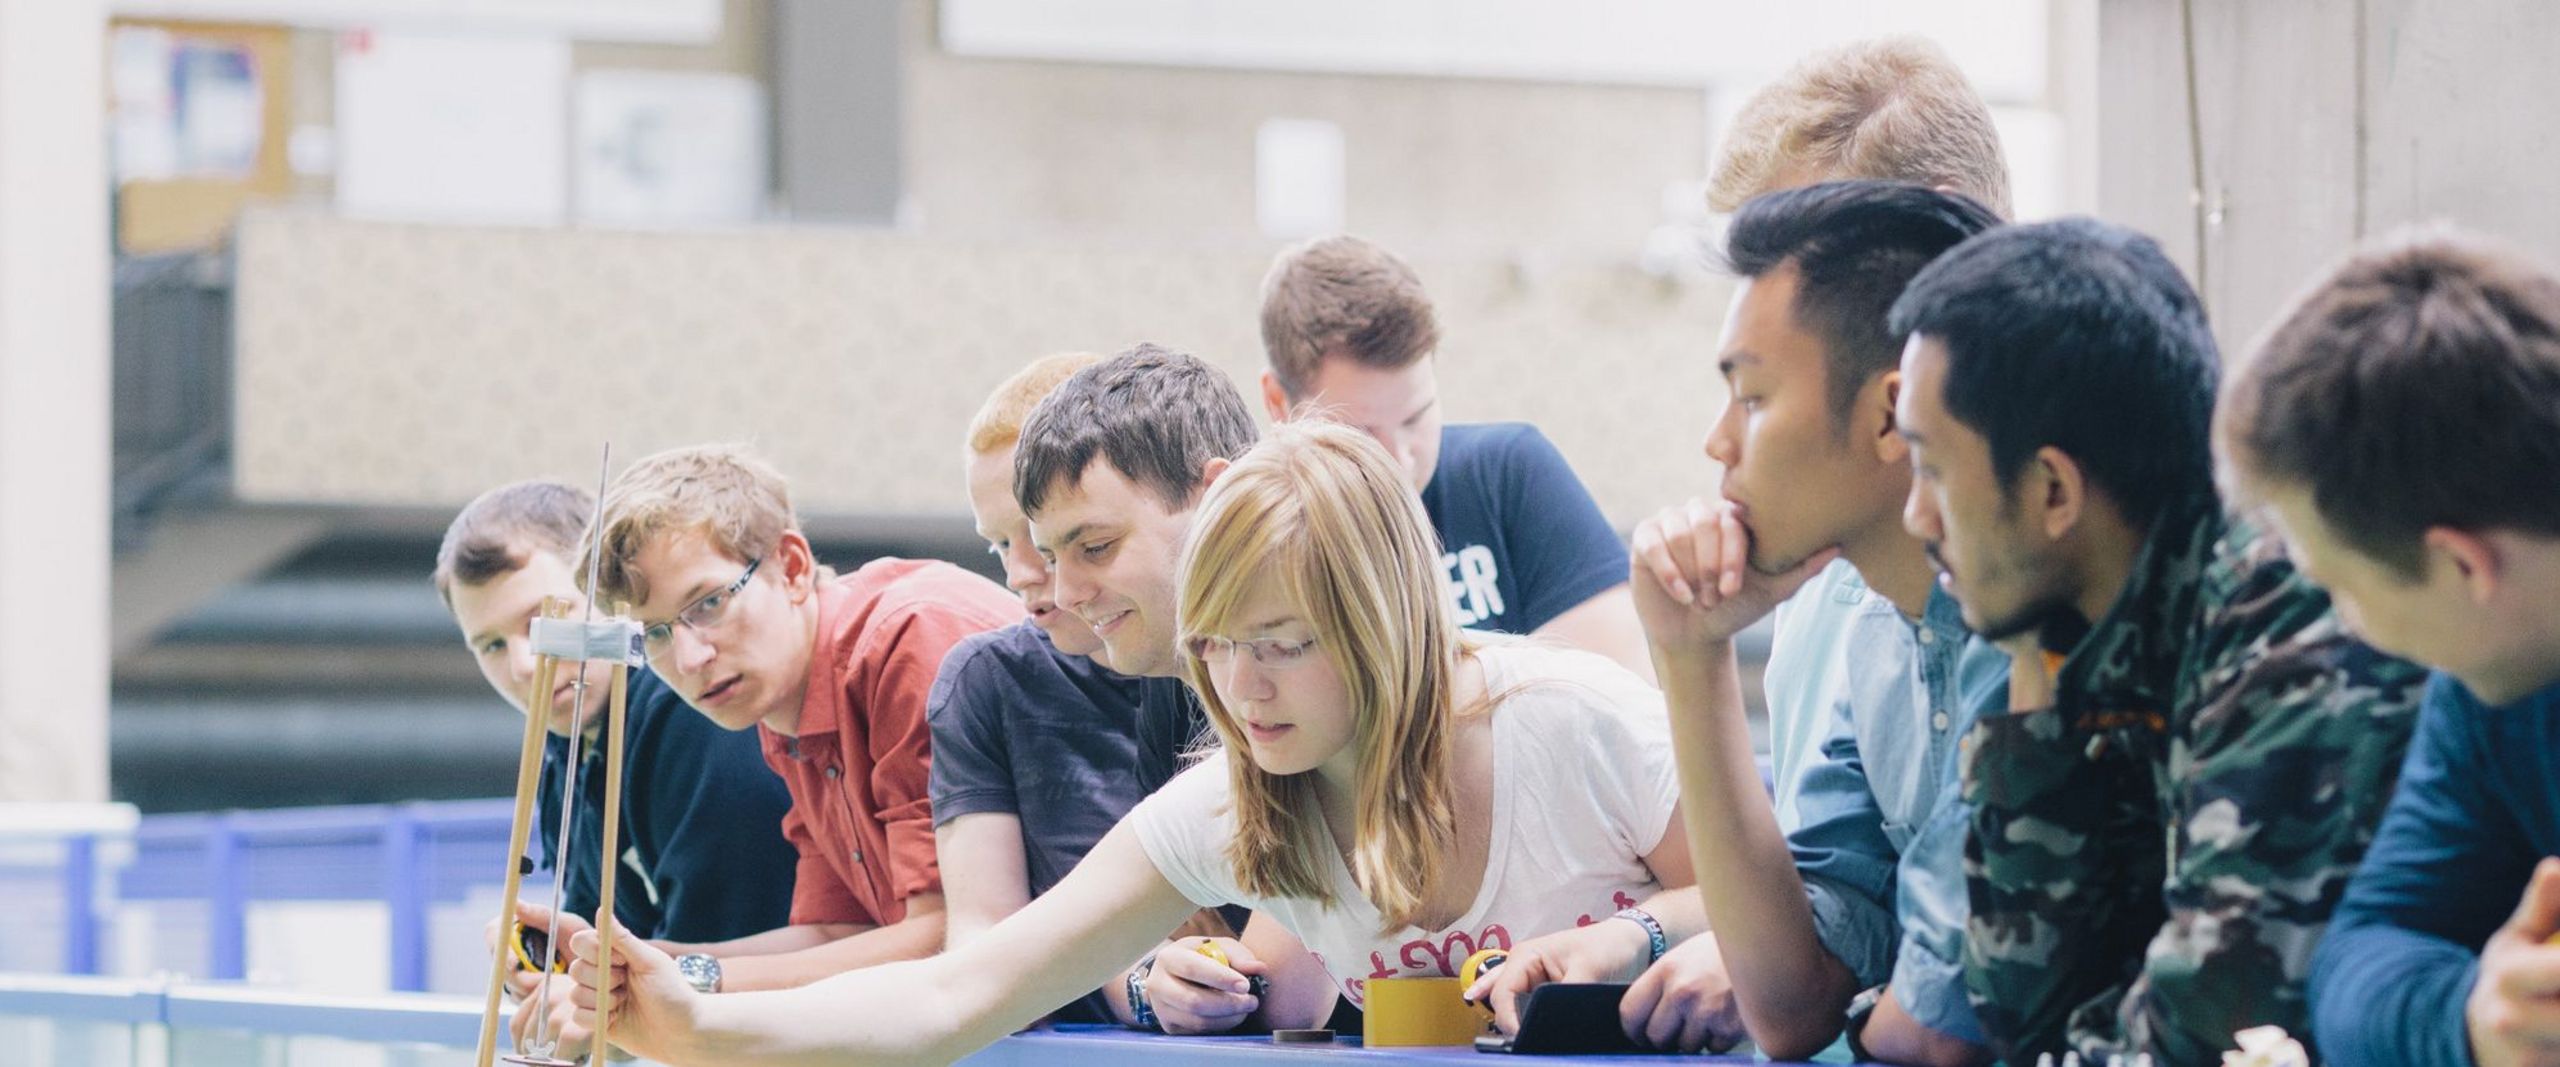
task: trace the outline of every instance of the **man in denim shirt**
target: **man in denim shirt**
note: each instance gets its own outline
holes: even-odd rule
[[[1998,221],[1976,201],[1908,183],[1838,182],[1764,196],[1744,206],[1729,229],[1727,258],[1743,279],[1718,357],[1734,398],[1706,440],[1707,454],[1727,468],[1723,500],[1670,509],[1638,528],[1634,588],[1672,714],[1692,841],[1704,869],[1733,873],[1700,886],[1699,909],[1657,911],[1669,941],[1716,929],[1681,943],[1648,970],[1643,954],[1629,960],[1610,932],[1575,931],[1529,943],[1497,974],[1496,1015],[1508,1020],[1509,998],[1542,980],[1604,980],[1644,969],[1621,1006],[1622,1024],[1649,1044],[1686,1049],[1728,1046],[1747,1034],[1775,1059],[1802,1059],[1834,1042],[1857,1001],[1874,1057],[1906,1062],[1972,1062],[1983,1058],[1958,969],[1964,898],[1960,864],[1945,878],[1915,869],[1917,856],[1957,857],[1965,823],[1947,817],[1955,792],[1955,742],[1972,720],[1966,709],[1997,701],[2008,660],[1965,632],[1956,603],[1936,589],[1922,544],[1902,529],[1899,513],[1912,476],[1892,416],[1899,344],[1882,317],[1906,281],[1941,252]],[[1821,754],[1804,767],[1795,795],[1801,825],[1784,836],[1754,773],[1731,638],[1801,586],[1838,620],[1842,647]]]
[[[1847,614],[1841,700],[1834,705],[1820,759],[1804,768],[1797,795],[1803,824],[1787,838],[1813,903],[1823,946],[1848,964],[1872,994],[1853,1001],[1849,1032],[1860,1053],[1897,1062],[1949,1062],[1939,1057],[1913,1056],[1887,1032],[1863,1033],[1890,989],[1897,1009],[1921,1028],[1971,1045],[1982,1036],[1963,994],[1962,943],[1967,912],[1961,857],[1967,823],[1959,798],[1958,743],[1980,712],[2005,705],[2010,659],[1966,630],[1957,601],[1932,582],[1919,620],[1905,616],[1892,600],[1868,588],[1854,569],[1835,562],[1808,590],[1861,597]],[[1877,856],[1900,857],[1888,870],[1875,871]],[[1825,881],[1861,889],[1857,892],[1825,892]],[[1878,854],[1873,835],[1880,831],[1889,850]],[[1868,979],[1879,972],[1890,976],[1880,989]]]
[[[2011,210],[2007,168],[1988,106],[1942,49],[1922,37],[1869,38],[1812,55],[1753,93],[1729,124],[1710,170],[1707,197],[1711,210],[1729,215],[1756,196],[1830,180],[1867,179],[1906,181],[1971,197],[2005,218]],[[1805,768],[1820,760],[1852,650],[1862,657],[1876,652],[1847,642],[1848,620],[1869,593],[1851,565],[1838,562],[1777,612],[1764,682],[1770,760],[1779,826],[1790,833],[1803,823],[1797,799]]]

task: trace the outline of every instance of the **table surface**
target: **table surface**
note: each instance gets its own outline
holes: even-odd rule
[[[1267,1063],[1312,1057],[1403,1064],[1470,1064],[1476,1067],[1497,1067],[1504,1063],[1568,1062],[1575,1064],[1645,1065],[1717,1063],[1752,1064],[1760,1061],[1749,1055],[1667,1057],[1658,1055],[1495,1057],[1465,1046],[1365,1049],[1356,1037],[1340,1037],[1331,1045],[1278,1044],[1267,1036],[1177,1037],[1140,1033],[1112,1026],[1069,1025],[1012,1035],[963,1062],[971,1067],[1194,1063]]]

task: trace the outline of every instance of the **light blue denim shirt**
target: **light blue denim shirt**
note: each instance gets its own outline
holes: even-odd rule
[[[1771,641],[1763,676],[1763,695],[1767,712],[1772,794],[1781,832],[1791,834],[1803,823],[1797,800],[1805,768],[1822,760],[1824,744],[1832,732],[1834,708],[1843,700],[1850,621],[1870,600],[1881,600],[1861,580],[1857,569],[1844,559],[1833,562],[1773,612]]]
[[[1798,704],[1812,691],[1830,696],[1819,753],[1801,765],[1788,795],[1798,820],[1788,838],[1825,946],[1870,987],[1890,981],[1898,1005],[1925,1027],[1972,1042],[1983,1040],[1965,996],[1960,961],[1967,907],[1961,857],[1966,823],[1958,796],[1958,744],[1981,710],[2004,705],[2008,657],[1965,630],[1956,601],[1934,587],[1921,620],[1910,620],[1850,571],[1844,576],[1825,571],[1816,597],[1795,599],[1779,634],[1825,630],[1838,654],[1830,663],[1773,659],[1765,683],[1772,692],[1789,685]]]

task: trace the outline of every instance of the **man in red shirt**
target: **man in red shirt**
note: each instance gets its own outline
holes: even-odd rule
[[[928,692],[946,653],[963,638],[1021,620],[1022,604],[1002,587],[945,562],[881,558],[843,575],[817,564],[795,517],[784,480],[763,462],[738,447],[704,446],[661,452],[627,469],[606,492],[597,592],[643,626],[643,645],[656,672],[693,707],[727,730],[759,729],[766,759],[785,781],[793,803],[782,829],[800,853],[789,926],[723,943],[661,945],[678,956],[687,978],[706,992],[788,988],[853,969],[937,953],[944,939],[943,903],[929,808]]]

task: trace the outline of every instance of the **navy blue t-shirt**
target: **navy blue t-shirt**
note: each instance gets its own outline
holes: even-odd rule
[[[927,715],[932,734],[931,801],[936,828],[964,814],[1011,814],[1020,818],[1030,892],[1036,897],[1056,885],[1144,794],[1136,771],[1141,680],[1113,673],[1087,658],[1060,653],[1037,624],[1027,621],[966,638],[947,654],[928,697]]]
[[[1630,559],[1625,546],[1559,452],[1534,426],[1523,423],[1445,425],[1436,470],[1420,497],[1442,543],[1441,571],[1452,611],[1462,627],[1526,635],[1596,595],[1627,581]]]
[[[747,936],[787,925],[799,856],[780,831],[790,800],[784,783],[765,762],[756,731],[725,731],[688,705],[648,669],[630,669],[625,724],[622,861],[617,867],[615,916],[639,937],[706,943]],[[592,919],[598,905],[604,783],[602,729],[581,754],[563,910]],[[539,854],[548,868],[555,857],[569,739],[548,736],[539,789]],[[524,899],[542,905],[548,888],[528,886]]]
[[[1055,887],[1138,801],[1171,779],[1184,750],[1206,725],[1202,708],[1178,679],[1142,679],[1115,673],[1084,657],[1061,653],[1037,624],[1026,621],[966,638],[947,654],[928,698],[927,715],[932,734],[931,798],[936,828],[964,814],[1013,814],[1020,822],[1030,894],[1036,897]],[[1051,1014],[1065,1022],[1111,1022],[1108,1002],[1096,991]]]
[[[2314,1025],[2323,1058],[2333,1064],[2471,1064],[2465,1009],[2484,944],[2513,913],[2540,858],[2560,854],[2560,683],[2504,707],[2488,707],[2454,679],[2440,673],[2431,679],[2395,794],[2360,869],[2348,886],[2314,959],[2310,987]]]

